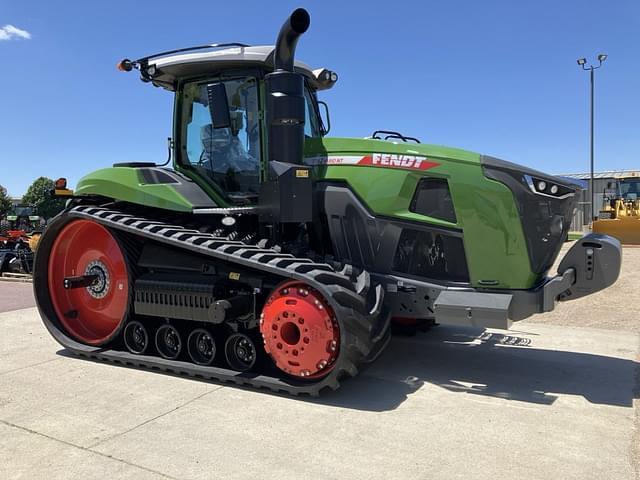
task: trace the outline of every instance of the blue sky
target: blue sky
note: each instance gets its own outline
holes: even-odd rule
[[[423,142],[455,146],[492,155],[554,173],[588,170],[588,75],[575,64],[578,57],[594,58],[600,51],[610,56],[596,76],[596,169],[640,168],[640,3],[636,0],[583,1],[465,1],[367,2],[345,1],[290,2],[240,1],[236,2],[194,1],[16,1],[0,0],[0,28],[10,24],[20,30],[0,29],[0,183],[19,196],[36,176],[66,176],[72,184],[87,172],[120,161],[165,161],[167,137],[171,133],[172,94],[139,82],[135,74],[119,73],[114,67],[118,60],[185,46],[217,42],[238,41],[253,44],[272,44],[283,20],[294,7],[303,6],[311,12],[311,28],[299,44],[298,57],[315,67],[324,66],[338,71],[340,78],[334,89],[321,95],[331,108],[332,135],[363,137],[378,129],[392,129],[420,138]]]

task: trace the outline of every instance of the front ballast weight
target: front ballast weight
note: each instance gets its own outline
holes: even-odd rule
[[[617,280],[620,269],[622,250],[620,242],[613,237],[597,234],[588,234],[575,242],[559,264],[556,276],[546,279],[538,287],[528,291],[511,291],[507,293],[485,289],[481,292],[460,289],[442,290],[434,303],[435,318],[437,323],[490,328],[509,329],[514,321],[526,318],[534,314],[552,311],[558,302],[573,300],[602,290],[612,285]]]

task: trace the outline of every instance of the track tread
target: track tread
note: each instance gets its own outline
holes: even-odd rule
[[[298,257],[271,249],[234,241],[182,227],[144,218],[121,211],[93,206],[75,206],[58,216],[56,222],[66,222],[78,218],[91,219],[113,230],[126,234],[131,234],[192,251],[240,266],[278,275],[285,279],[302,281],[321,292],[330,303],[340,324],[341,338],[340,354],[332,371],[326,376],[314,382],[239,372],[219,367],[207,367],[185,362],[166,360],[159,357],[136,355],[123,351],[91,347],[75,342],[56,327],[56,321],[47,317],[45,310],[38,304],[46,326],[57,340],[66,348],[79,355],[112,363],[156,370],[219,382],[231,383],[295,395],[304,394],[315,396],[325,389],[335,390],[339,387],[341,378],[356,376],[363,365],[379,354],[388,341],[388,335],[378,335],[376,341],[370,337],[376,318],[368,318],[367,300],[356,292],[357,287],[345,273],[336,271],[329,265]]]

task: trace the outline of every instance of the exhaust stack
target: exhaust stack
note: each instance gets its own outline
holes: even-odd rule
[[[275,70],[282,70],[290,72],[294,72],[294,64],[295,50],[300,36],[306,32],[310,24],[310,16],[306,10],[302,8],[297,8],[283,24],[277,38],[275,47],[274,64]]]

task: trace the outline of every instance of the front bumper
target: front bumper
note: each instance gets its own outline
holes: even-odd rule
[[[430,284],[409,283],[404,279],[394,293],[393,286],[388,297],[393,316],[434,316],[437,323],[492,328],[508,329],[514,321],[521,320],[537,313],[549,312],[554,309],[558,301],[569,301],[594,293],[610,286],[617,280],[620,271],[622,251],[620,242],[612,237],[596,234],[589,234],[577,241],[560,262],[556,276],[547,278],[543,283],[530,290],[497,290],[444,287]],[[411,312],[405,311],[410,296],[412,299]],[[416,304],[415,299],[425,299],[424,305]]]

